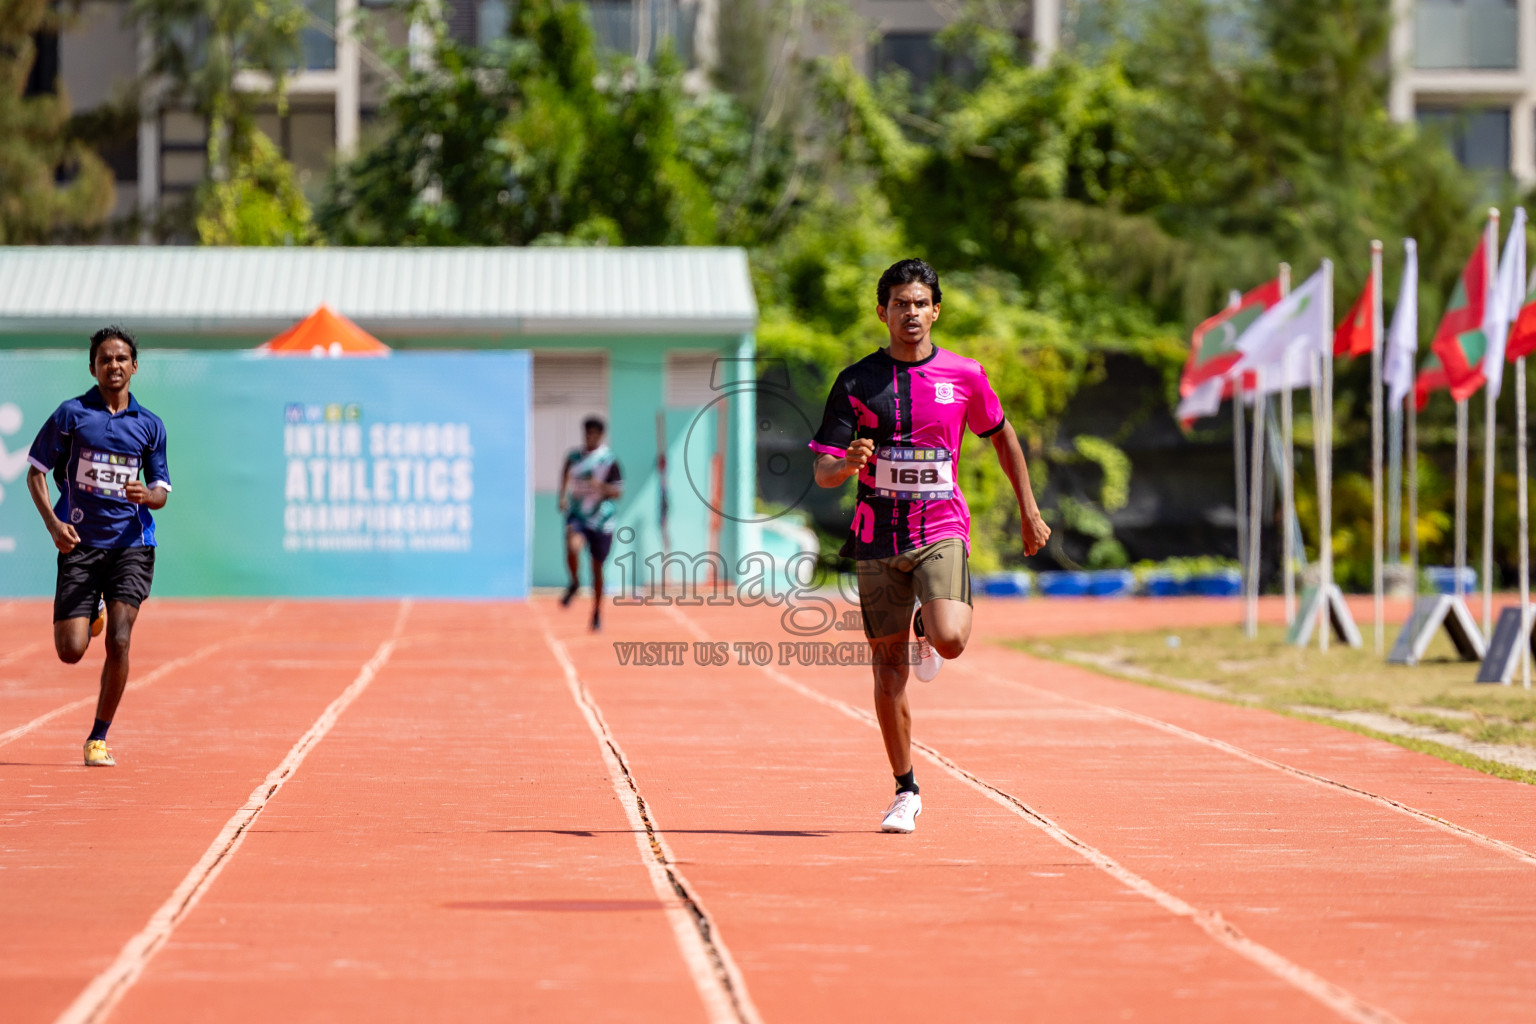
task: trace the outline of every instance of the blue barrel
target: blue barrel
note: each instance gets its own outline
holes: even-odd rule
[[[1201,596],[1230,597],[1240,596],[1242,587],[1241,573],[1233,569],[1226,569],[1192,576],[1188,582],[1187,593]]]
[[[1101,570],[1089,573],[1088,595],[1096,597],[1128,597],[1134,592],[1135,584],[1134,574],[1128,570]]]
[[[1087,595],[1091,579],[1087,572],[1079,571],[1049,571],[1036,574],[1036,581],[1043,596],[1051,597],[1081,597]]]
[[[1454,594],[1456,590],[1455,580],[1456,576],[1455,568],[1451,566],[1427,566],[1422,570],[1433,591],[1443,594]],[[1462,593],[1472,593],[1478,589],[1478,574],[1474,568],[1467,566],[1462,568]]]
[[[991,597],[1028,597],[1032,591],[1028,574],[1020,571],[979,574],[972,579],[975,587],[981,594]]]
[[[1172,573],[1164,572],[1150,573],[1144,578],[1143,591],[1147,596],[1160,597],[1168,597],[1181,596],[1188,592],[1187,587],[1187,582]]]

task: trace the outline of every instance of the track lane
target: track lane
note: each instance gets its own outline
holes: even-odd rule
[[[94,709],[105,647],[96,637],[81,662],[71,666],[59,662],[52,649],[51,626],[45,613],[25,631],[19,631],[9,638],[13,643],[0,658],[0,748],[59,716],[74,716],[83,709]],[[226,601],[202,603],[154,600],[136,624],[128,693],[155,683],[168,672],[191,666],[257,629],[278,610],[277,601]],[[85,712],[82,737],[88,732],[92,714]],[[131,704],[124,704],[124,718],[131,716]]]
[[[1282,716],[1260,709],[1230,705],[1115,679],[1087,668],[1048,661],[990,642],[974,646],[965,656],[970,664],[1070,700],[1084,700],[1133,715],[1140,715],[1222,740],[1253,754],[1407,806],[1529,853],[1536,852],[1536,815],[1531,814],[1536,791],[1528,785],[1483,774],[1389,742],[1373,740],[1345,730]]]
[[[51,1022],[117,954],[175,888],[229,817],[326,705],[345,687],[391,626],[394,607],[374,602],[338,603],[317,616],[314,605],[285,605],[266,626],[193,672],[179,673],[140,693],[112,736],[118,767],[90,770],[78,764],[78,729],[60,718],[6,746],[0,769],[0,977],[7,1022]],[[276,667],[297,656],[310,662],[304,669]],[[348,620],[350,637],[337,634],[337,616]]]
[[[112,1016],[112,1022],[243,1021],[703,1021],[706,1013],[667,925],[668,909],[651,885],[599,751],[525,605],[435,602],[419,604],[389,664],[247,833],[243,847]]]
[[[957,780],[929,770],[923,788],[931,806],[914,836],[881,835],[877,824],[891,792],[875,731],[765,680],[757,668],[625,668],[616,664],[612,641],[693,639],[659,609],[626,609],[600,638],[584,637],[574,622],[562,632],[583,679],[627,752],[665,826],[667,839],[725,933],[765,1021],[1075,1019],[1228,1020],[1235,1004],[1256,1021],[1337,1020],[1337,1015],[1103,874]],[[755,631],[727,634],[765,636],[760,616]]]
[[[1031,672],[1030,686],[1052,686],[1072,693],[1086,672],[1055,673],[1056,666],[976,644],[933,685],[912,684],[917,734],[982,778],[1022,799],[1088,842],[1193,905],[1214,908],[1249,936],[1374,1004],[1409,1019],[1458,1020],[1471,990],[1482,1019],[1519,1020],[1536,997],[1526,973],[1507,965],[1531,962],[1520,939],[1536,927],[1536,916],[1522,910],[1536,894],[1536,872],[1526,863],[1349,794],[1247,762],[1225,751],[1098,709],[981,676],[974,667]],[[1095,690],[1139,699],[1148,694],[1196,719],[1207,709],[1248,717],[1255,733],[1272,728],[1364,754],[1390,745],[1322,726],[1099,678]],[[851,668],[790,669],[793,677],[854,706],[867,705],[866,685]],[[1463,795],[1528,796],[1533,791],[1414,754],[1435,774],[1460,773]],[[733,622],[729,612],[700,616]]]

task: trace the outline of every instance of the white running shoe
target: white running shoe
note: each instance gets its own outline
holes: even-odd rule
[[[936,678],[944,662],[943,658],[938,654],[924,634],[924,629],[921,616],[920,607],[914,616],[913,629],[917,637],[919,660],[914,672],[920,681],[929,682]]]
[[[893,802],[882,820],[881,831],[891,833],[912,833],[915,829],[915,819],[921,812],[922,806],[919,794],[906,791],[897,794]]]
[[[920,681],[927,682],[934,680],[937,676],[944,662],[943,658],[936,651],[926,637],[918,639],[918,651],[920,659],[915,668],[915,674]]]

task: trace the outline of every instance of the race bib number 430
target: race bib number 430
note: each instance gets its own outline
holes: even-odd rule
[[[877,494],[882,497],[911,501],[953,499],[955,491],[953,452],[940,448],[883,447],[878,449],[874,470]]]
[[[117,497],[123,496],[127,484],[137,478],[140,467],[140,459],[136,456],[104,452],[82,448],[76,465],[75,484],[80,490],[94,494]]]

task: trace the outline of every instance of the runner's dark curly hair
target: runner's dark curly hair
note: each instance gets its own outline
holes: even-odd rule
[[[118,325],[109,325],[93,333],[90,339],[89,361],[93,367],[100,346],[106,341],[115,339],[123,341],[129,346],[134,362],[137,362],[137,342],[133,334],[125,328]]]
[[[877,288],[878,306],[885,307],[888,303],[889,295],[892,288],[898,285],[917,283],[925,284],[930,290],[934,304],[941,303],[941,292],[938,275],[934,269],[921,259],[909,258],[897,262],[887,269],[880,277]]]

